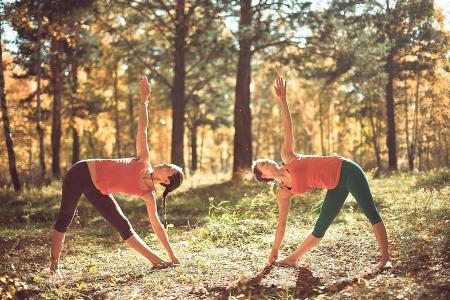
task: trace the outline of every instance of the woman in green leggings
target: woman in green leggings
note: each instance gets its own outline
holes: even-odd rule
[[[297,261],[307,252],[319,244],[326,231],[342,207],[349,193],[353,195],[358,204],[373,226],[374,233],[382,255],[380,268],[391,267],[388,250],[388,241],[385,226],[375,206],[366,176],[360,166],[350,160],[341,157],[331,156],[320,156],[300,155],[294,152],[294,141],[291,118],[286,98],[286,83],[282,78],[278,78],[274,87],[281,107],[284,131],[284,140],[281,150],[281,155],[285,165],[280,166],[272,160],[260,159],[254,162],[252,169],[258,181],[269,182],[276,180],[280,182],[280,188],[277,195],[277,202],[279,209],[278,223],[275,235],[275,239],[269,259],[269,264],[288,265],[296,265]],[[312,233],[303,241],[293,253],[283,259],[278,260],[279,248],[284,236],[291,198],[295,194],[300,194],[314,188],[324,188],[328,190]]]

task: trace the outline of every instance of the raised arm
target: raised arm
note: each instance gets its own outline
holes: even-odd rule
[[[136,140],[136,148],[137,158],[141,161],[148,163],[150,162],[150,154],[148,144],[147,130],[148,122],[148,111],[147,113],[148,98],[150,94],[150,86],[147,77],[143,76],[140,80],[140,100],[139,113],[138,126]]]
[[[287,219],[290,207],[290,200],[292,196],[290,193],[280,188],[277,194],[277,203],[279,211],[277,227],[275,234],[274,244],[273,245],[272,250],[269,256],[269,264],[272,264],[278,258],[278,254],[281,243],[284,237],[287,221]]]
[[[285,163],[289,163],[295,156],[293,129],[292,121],[286,97],[286,81],[280,77],[276,79],[274,87],[277,97],[279,101],[281,110],[283,126],[284,130],[284,141],[281,150],[281,154],[282,158]]]
[[[154,194],[151,194],[144,197],[150,222],[153,230],[157,236],[160,242],[168,253],[169,257],[173,264],[178,264],[180,263],[174,253],[168,240],[167,234],[162,225],[159,218],[157,211],[156,198]]]

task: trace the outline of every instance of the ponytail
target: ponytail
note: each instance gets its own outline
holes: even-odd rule
[[[169,193],[168,188],[166,188],[163,193],[161,203],[161,209],[163,213],[164,225],[164,227],[167,231],[167,217],[166,210],[167,198]]]
[[[167,222],[166,207],[168,194],[172,191],[179,187],[183,181],[184,177],[184,175],[180,167],[174,166],[176,170],[176,172],[172,175],[168,177],[169,181],[170,181],[169,184],[165,184],[161,183],[161,185],[165,187],[165,189],[162,196],[161,205],[161,210],[163,214],[164,224],[165,229],[167,230]]]

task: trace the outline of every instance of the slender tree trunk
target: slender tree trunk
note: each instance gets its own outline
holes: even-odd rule
[[[319,99],[319,121],[320,137],[321,151],[322,155],[324,155],[326,154],[324,142],[324,133],[323,114],[323,107],[322,100]]]
[[[32,146],[33,142],[32,135],[32,122],[29,122],[28,127],[29,125],[29,130],[28,130],[30,135],[28,141],[28,184],[30,187],[33,182],[33,159]],[[29,120],[31,121],[32,117],[31,112]]]
[[[372,106],[369,103],[368,107],[370,124],[371,126],[372,135],[371,139],[375,154],[376,158],[378,172],[382,170],[381,157],[381,153],[378,141],[378,131],[376,127]]]
[[[39,15],[38,22],[38,33],[36,49],[36,63],[35,68],[37,85],[36,94],[36,100],[37,104],[36,111],[36,129],[38,137],[39,149],[39,164],[40,168],[39,185],[46,184],[47,182],[46,167],[45,158],[44,135],[44,130],[41,125],[42,116],[41,103],[41,67],[41,31],[42,33],[41,24],[41,18]],[[40,12],[41,6],[38,11]]]
[[[330,107],[328,107],[326,115],[327,115],[327,155],[330,155],[332,151],[331,131],[331,126],[330,113]]]
[[[70,80],[71,92],[70,123],[72,134],[72,142],[73,140],[72,149],[72,164],[74,164],[80,160],[80,149],[79,134],[75,123],[76,107],[78,87],[78,62],[77,53],[75,49],[71,61],[71,69]]]
[[[197,169],[197,165],[198,161],[197,156],[197,129],[198,127],[195,120],[194,119],[191,128],[191,170],[193,174]]]
[[[386,71],[388,74],[388,81],[386,87],[386,102],[387,124],[387,136],[388,158],[388,166],[390,170],[398,170],[397,163],[396,140],[395,112],[394,107],[394,79],[395,75],[394,56],[394,52],[392,49],[388,56],[386,66]]]
[[[127,88],[128,94],[128,107],[129,127],[129,143],[130,153],[134,153],[135,149],[134,148],[134,142],[136,135],[135,123],[134,110],[134,102],[131,87],[132,83],[133,84],[131,76],[131,71],[128,76],[128,84]]]
[[[2,36],[2,25],[0,21],[0,98],[3,124],[5,139],[7,150],[8,155],[9,169],[13,186],[15,191],[20,191],[21,187],[17,171],[15,154],[13,145],[13,141],[11,132],[10,128],[9,115],[8,115],[6,98],[5,89],[4,70],[3,61],[2,47],[3,47],[1,40]]]
[[[174,43],[175,43],[174,62],[174,79],[171,93],[172,105],[172,133],[171,162],[181,167],[184,167],[184,129],[186,105],[185,92],[185,80],[186,72],[185,67],[186,45],[186,40],[188,24],[188,19],[185,13],[185,0],[177,0],[176,17],[176,25],[175,23],[176,33]]]
[[[53,37],[51,43],[51,56],[50,60],[51,76],[51,88],[53,96],[52,117],[51,145],[52,151],[52,173],[54,178],[60,178],[61,175],[60,170],[60,147],[62,130],[61,132],[61,105],[62,83],[63,71],[62,60],[61,58],[63,45],[61,40],[56,37]]]
[[[119,111],[119,105],[118,84],[118,65],[116,64],[114,65],[113,76],[113,94],[115,106],[114,105],[115,126],[115,137],[116,155],[117,157],[121,157],[121,145],[120,132]]]
[[[203,162],[204,148],[205,133],[205,129],[203,126],[202,130],[201,139],[200,149],[199,166],[200,171],[204,171],[202,167],[203,167],[202,162]]]
[[[255,145],[256,143],[255,147],[254,156],[253,158],[258,158],[259,154],[260,145],[261,131],[261,120],[258,120],[258,121],[255,134],[255,140],[256,138]],[[260,116],[263,115],[263,107],[260,108],[259,114]]]
[[[404,93],[404,103],[405,123],[405,128],[406,146],[408,161],[408,165],[409,171],[413,171],[413,164],[411,161],[412,154],[411,152],[412,144],[410,143],[409,122],[409,116],[408,112],[409,108],[408,91],[407,81],[407,77],[405,78]]]
[[[251,72],[251,60],[252,56],[251,49],[251,39],[249,31],[252,19],[252,15],[251,0],[241,0],[240,3],[239,41],[239,53],[235,93],[234,122],[235,129],[234,136],[233,173],[233,179],[238,179],[241,171],[250,168],[252,160],[252,144],[251,125],[250,94]]]
[[[411,168],[411,170],[414,169],[414,161],[417,144],[418,127],[418,123],[420,104],[419,90],[420,84],[420,71],[418,71],[417,74],[416,94],[415,97],[414,116],[413,129],[413,135],[412,139],[411,150],[410,148],[411,155],[409,158],[409,164]]]

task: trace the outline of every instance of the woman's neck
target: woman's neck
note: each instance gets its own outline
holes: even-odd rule
[[[284,168],[279,168],[275,174],[274,173],[274,178],[279,181],[283,183],[283,185],[290,187],[292,186],[292,183],[290,175]]]

